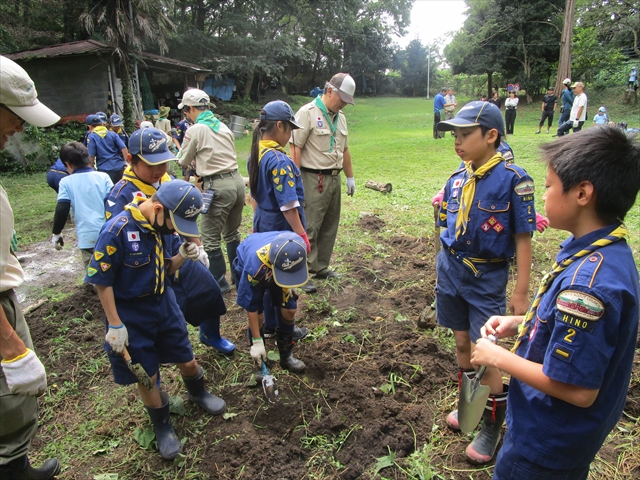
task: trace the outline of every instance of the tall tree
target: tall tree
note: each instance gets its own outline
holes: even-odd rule
[[[560,51],[555,89],[556,92],[562,92],[562,81],[566,78],[571,78],[571,40],[573,36],[575,6],[576,0],[566,0],[560,46]]]

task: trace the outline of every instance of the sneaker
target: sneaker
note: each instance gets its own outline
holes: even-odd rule
[[[315,293],[317,292],[317,288],[310,279],[308,282],[300,288],[303,292],[308,293]]]
[[[541,132],[542,131],[539,131],[535,132],[535,134],[540,134]],[[548,133],[548,132],[547,131],[547,133]]]
[[[275,328],[273,329],[264,328],[264,337],[265,339],[270,338],[274,338],[276,335],[276,330]]]
[[[546,134],[549,134],[550,133],[549,130],[546,130]]]

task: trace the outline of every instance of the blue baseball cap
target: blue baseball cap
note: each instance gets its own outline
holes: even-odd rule
[[[263,113],[260,114],[260,120],[275,121],[287,121],[291,124],[293,129],[298,129],[303,127],[296,122],[294,112],[288,103],[280,100],[276,100],[271,102],[270,102],[263,107]]]
[[[270,243],[269,260],[273,268],[273,277],[276,284],[281,287],[288,288],[299,287],[307,283],[308,279],[307,259],[305,243],[300,236],[292,232],[283,232]]]
[[[96,112],[95,116],[99,118],[100,119],[102,123],[107,123],[107,115],[103,112]]]
[[[115,114],[113,114],[110,118],[110,122],[111,126],[122,126],[122,119],[119,115]]]
[[[194,185],[182,180],[172,180],[167,182],[162,183],[156,192],[156,196],[159,201],[169,212],[170,218],[176,231],[182,235],[192,237],[199,237],[197,218],[202,208],[202,196],[200,192]]]
[[[93,125],[93,123],[96,118],[96,117],[94,114],[90,114],[89,116],[88,114],[85,121],[86,125]]]
[[[145,163],[152,166],[162,164],[172,160],[176,160],[176,157],[168,149],[167,143],[168,139],[165,133],[155,128],[144,128],[135,131],[130,137],[128,150],[130,154],[139,156]]]
[[[461,108],[453,119],[442,121],[437,124],[437,130],[442,131],[449,131],[456,127],[462,128],[476,126],[483,126],[490,129],[496,129],[501,136],[505,136],[504,129],[504,123],[502,115],[498,107],[488,102],[482,101],[474,101],[467,104]]]

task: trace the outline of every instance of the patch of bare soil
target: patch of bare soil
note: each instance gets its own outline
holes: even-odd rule
[[[146,452],[132,439],[135,426],[148,424],[145,412],[129,388],[115,388],[107,365],[90,372],[78,366],[102,355],[102,311],[97,297],[84,287],[72,287],[73,295],[58,304],[44,304],[27,315],[37,351],[45,359],[50,377],[59,385],[66,381],[77,382],[78,395],[72,398],[80,410],[90,408],[86,395],[89,389],[110,392],[131,409],[130,419],[120,419],[123,435],[109,454],[89,455],[81,459],[70,452],[62,479],[88,479],[97,473],[118,472],[120,479],[182,478],[229,479],[378,478],[370,474],[377,458],[393,452],[401,466],[408,455],[430,442],[434,447],[431,462],[435,471],[447,479],[490,479],[491,470],[469,466],[463,458],[468,437],[447,431],[444,420],[455,399],[457,367],[453,353],[444,349],[431,331],[417,330],[416,321],[426,306],[432,304],[435,284],[433,239],[396,236],[379,244],[385,247],[376,252],[368,247],[344,259],[349,273],[337,283],[319,282],[319,292],[312,296],[302,294],[299,305],[299,323],[312,329],[312,336],[293,350],[307,365],[304,375],[289,375],[275,362],[270,363],[279,386],[280,398],[278,404],[268,405],[260,389],[246,387],[243,383],[255,370],[248,356],[245,313],[233,304],[233,293],[226,297],[230,310],[223,327],[225,335],[237,343],[238,351],[229,363],[209,349],[195,349],[215,392],[227,401],[228,411],[238,415],[230,419],[212,418],[191,404],[173,369],[162,369],[165,387],[186,399],[187,416],[173,418],[179,436],[189,439],[185,446],[186,466],[179,467],[163,461],[157,452]],[[70,415],[68,409],[62,408],[45,418],[33,445],[34,454],[67,432],[74,432],[90,417],[98,422],[94,435],[113,436],[109,412],[87,411],[85,416]],[[637,380],[630,387],[626,413],[637,418],[640,414],[640,384]],[[225,379],[232,365],[241,372],[240,379],[217,388],[215,379]],[[376,217],[361,218],[360,226],[373,234],[381,225]],[[616,465],[616,444],[610,444],[600,454],[606,461]],[[387,478],[409,478],[395,466],[380,472]],[[70,342],[60,343],[61,328]],[[268,339],[267,350],[275,350],[274,342]]]

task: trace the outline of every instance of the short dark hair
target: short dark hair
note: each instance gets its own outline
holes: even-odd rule
[[[74,169],[83,167],[92,164],[87,148],[81,142],[69,142],[62,146],[60,150],[60,158],[62,162],[71,165]]]
[[[441,90],[441,92],[446,92],[448,90],[447,87],[442,87]]]
[[[483,137],[485,136],[487,132],[488,132],[493,129],[491,128],[480,125],[481,132]],[[500,145],[501,141],[501,137],[500,133],[496,134],[498,135],[496,140],[494,143],[495,148],[497,149]]]
[[[564,193],[585,180],[594,186],[596,199],[595,210],[598,217],[609,224],[624,220],[627,213],[634,204],[640,187],[640,146],[637,135],[624,132],[619,126],[599,126],[578,132],[541,146],[546,163],[560,177]]]

